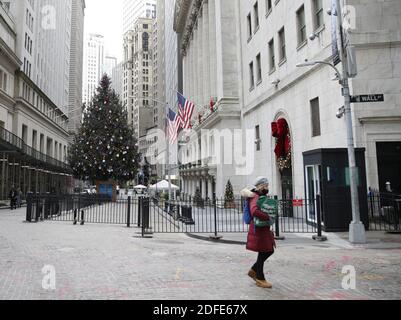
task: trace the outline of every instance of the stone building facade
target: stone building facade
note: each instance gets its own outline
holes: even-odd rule
[[[138,140],[142,136],[146,134],[146,130],[154,126],[153,96],[153,58],[152,54],[153,50],[153,32],[154,20],[146,18],[138,18],[131,30],[124,35],[124,68],[123,91],[123,100],[128,112],[128,123],[133,126],[135,138]]]
[[[68,118],[64,111],[54,104],[48,97],[20,68],[23,63],[17,54],[17,33],[16,22],[8,7],[1,3],[0,8],[1,21],[0,26],[1,35],[0,44],[0,190],[0,200],[5,200],[12,185],[22,190],[24,196],[29,192],[49,192],[53,189],[58,192],[66,192],[71,184],[70,171],[66,163],[66,159],[68,144]]]
[[[333,81],[334,70],[322,64],[307,68],[298,68],[297,64],[307,60],[333,63],[332,30],[332,17],[326,13],[331,6],[332,0],[257,1],[223,0],[176,0],[175,31],[183,33],[182,55],[183,59],[184,95],[198,106],[194,118],[194,129],[185,140],[185,147],[181,148],[182,163],[180,172],[182,188],[186,194],[193,195],[196,188],[201,188],[204,197],[209,197],[214,190],[219,198],[224,196],[225,185],[230,178],[236,194],[258,176],[268,176],[271,182],[271,192],[282,198],[309,198],[319,193],[319,185],[333,180],[334,170],[323,165],[307,166],[305,161],[306,153],[318,150],[344,150],[347,144],[345,120],[336,118],[336,113],[345,104],[338,81]],[[358,73],[350,82],[352,95],[384,93],[386,102],[352,104],[356,147],[365,149],[366,179],[368,188],[383,189],[387,179],[400,194],[401,107],[399,86],[400,78],[400,37],[399,26],[401,5],[399,1],[379,1],[365,2],[351,0],[346,2],[350,27],[346,39],[349,45],[355,48]],[[279,164],[275,152],[278,140],[273,130],[278,126],[284,125],[286,129],[287,158]],[[246,171],[237,170],[242,161],[229,165],[222,164],[228,153],[236,155],[241,152],[246,155]],[[235,130],[242,130],[242,139],[235,136]],[[214,108],[210,109],[210,99]],[[336,66],[342,70],[341,63]]]

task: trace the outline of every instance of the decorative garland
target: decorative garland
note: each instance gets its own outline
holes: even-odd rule
[[[285,119],[280,119],[276,122],[272,122],[272,134],[276,139],[276,144],[275,151],[277,162],[280,172],[281,172],[292,167],[292,155],[291,136],[289,130],[288,125]]]
[[[277,159],[277,161],[279,169],[281,172],[285,170],[286,169],[290,169],[292,166],[292,147],[290,144],[290,148],[289,151],[285,157],[281,157]],[[290,140],[290,136],[288,133],[287,137],[289,138],[289,142]]]

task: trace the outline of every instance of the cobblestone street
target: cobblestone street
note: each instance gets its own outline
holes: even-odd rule
[[[320,299],[401,299],[401,245],[386,250],[359,248],[338,244],[313,242],[305,237],[294,237],[280,243],[276,253],[266,265],[267,278],[275,285],[272,290],[259,289],[246,274],[257,256],[240,245],[215,243],[193,239],[184,234],[155,234],[151,239],[141,239],[137,229],[118,226],[87,224],[83,226],[60,222],[24,223],[25,208],[13,212],[5,210],[0,211],[0,299],[47,299],[120,299],[141,300],[145,299],[180,300],[203,300]],[[342,285],[342,268],[347,265],[353,265],[357,271],[356,290],[343,290]],[[48,291],[42,288],[43,275],[42,270],[45,265],[55,266],[56,275],[56,289]],[[399,241],[399,235],[393,238]]]

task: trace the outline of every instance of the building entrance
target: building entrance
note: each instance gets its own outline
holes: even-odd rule
[[[398,194],[401,194],[401,141],[396,142],[378,142],[376,146],[377,148],[378,171],[379,177],[379,186],[381,192],[389,192],[386,188],[386,183],[390,182],[392,191]]]

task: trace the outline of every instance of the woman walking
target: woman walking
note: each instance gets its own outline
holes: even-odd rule
[[[267,281],[264,274],[264,265],[268,258],[269,258],[274,254],[274,250],[276,246],[273,233],[270,226],[264,227],[256,227],[253,219],[250,224],[247,242],[247,250],[253,251],[258,253],[257,261],[253,266],[248,273],[248,276],[253,279],[258,287],[270,289],[273,285]],[[246,189],[242,191],[242,196],[249,201],[249,207],[252,218],[258,218],[262,221],[266,221],[270,220],[269,215],[261,211],[261,210],[258,206],[258,201],[261,196],[266,196],[269,192],[269,183],[268,179],[264,177],[259,177],[255,183],[254,189],[250,190]]]

